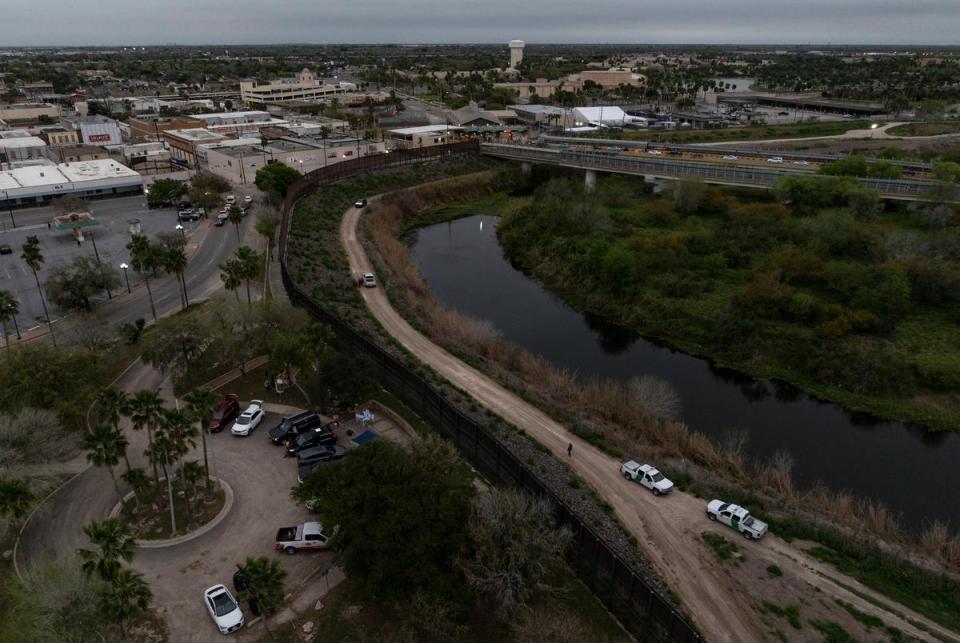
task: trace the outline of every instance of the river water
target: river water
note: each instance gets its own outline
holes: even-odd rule
[[[683,399],[683,418],[691,429],[721,439],[732,430],[747,432],[747,455],[765,460],[781,449],[793,456],[795,481],[804,487],[820,480],[830,487],[881,500],[915,528],[939,518],[960,527],[960,433],[935,433],[901,422],[880,421],[863,414],[851,413],[836,404],[821,402],[786,384],[752,379],[728,370],[714,368],[709,362],[641,338],[634,333],[575,310],[514,267],[504,256],[496,238],[497,217],[477,215],[420,229],[411,238],[413,257],[438,300],[450,307],[493,324],[506,339],[575,373],[623,379],[648,373],[669,381]]]

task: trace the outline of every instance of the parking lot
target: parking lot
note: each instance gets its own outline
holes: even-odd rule
[[[171,629],[170,640],[181,642],[223,641],[202,602],[203,590],[220,582],[235,593],[231,578],[237,566],[248,557],[266,556],[278,559],[287,572],[286,589],[295,596],[307,577],[314,573],[319,588],[323,586],[322,571],[332,565],[332,554],[325,552],[301,553],[291,556],[275,551],[274,540],[278,529],[316,519],[313,515],[290,498],[290,490],[297,482],[297,459],[284,457],[284,448],[271,444],[266,432],[281,420],[281,415],[270,412],[249,437],[234,437],[228,430],[207,436],[212,473],[228,482],[234,493],[234,505],[222,523],[209,532],[191,541],[163,549],[139,549],[132,566],[144,574],[154,594],[154,604]],[[230,636],[244,640],[257,640],[263,633],[257,628],[242,630]],[[242,605],[248,622],[252,617],[247,605]]]
[[[11,291],[20,303],[20,313],[16,318],[22,332],[42,323],[43,313],[33,274],[20,257],[21,248],[29,236],[36,236],[44,259],[40,277],[42,284],[51,268],[67,263],[77,256],[95,256],[94,244],[101,260],[119,270],[120,263],[129,263],[129,254],[125,247],[130,238],[128,219],[140,219],[142,233],[151,237],[162,231],[175,231],[178,223],[175,209],[147,209],[143,195],[91,201],[93,213],[100,225],[85,229],[85,240],[79,246],[71,232],[49,229],[47,225],[58,212],[51,206],[13,211],[18,228],[11,228],[9,213],[0,213],[0,244],[10,245],[11,253],[0,255],[0,289]],[[191,234],[197,227],[209,225],[210,219],[183,223],[186,234]],[[131,269],[128,274],[132,286],[139,282],[139,276]],[[51,317],[56,320],[62,313],[49,305]],[[121,290],[126,290],[121,272]],[[13,325],[9,324],[8,333],[13,334]]]

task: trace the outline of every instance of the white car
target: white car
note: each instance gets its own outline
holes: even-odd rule
[[[627,480],[631,480],[649,489],[657,496],[669,493],[673,487],[673,483],[654,467],[648,464],[640,464],[632,460],[621,465],[621,473]]]
[[[224,585],[220,584],[209,588],[204,593],[204,602],[213,620],[222,634],[228,634],[241,628],[244,624],[243,614],[236,600]]]
[[[250,195],[246,195],[245,197],[244,195],[244,202],[250,204],[248,203],[252,203],[253,199],[254,198]]]
[[[722,157],[724,161],[725,160],[730,161],[734,161],[738,160],[738,156],[734,155],[726,155]]]
[[[742,533],[746,539],[760,539],[765,535],[768,529],[768,525],[750,514],[748,510],[740,506],[715,499],[708,503],[706,513],[710,520],[718,521]]]
[[[780,164],[784,163],[784,159],[781,157],[768,157],[766,160],[767,163],[773,163]]]
[[[235,196],[232,194],[227,194],[225,198],[225,202],[228,204],[234,204],[235,200]]]
[[[375,276],[371,273],[363,273],[361,278],[364,287],[369,288],[375,288],[376,284]]]
[[[263,402],[260,400],[252,400],[246,409],[235,421],[231,429],[231,434],[239,436],[247,436],[261,423],[265,415],[262,406]]]
[[[647,150],[647,153],[651,155],[662,155],[662,151],[655,149],[649,149],[651,150]]]
[[[803,166],[808,166],[809,162],[805,160],[797,160],[792,162],[794,165]]]

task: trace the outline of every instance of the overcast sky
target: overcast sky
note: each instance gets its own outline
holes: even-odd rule
[[[41,5],[23,0],[0,1],[0,46],[90,45],[330,43],[500,43],[516,37],[532,43],[617,43],[960,44],[960,0],[471,0],[194,0],[49,0]]]

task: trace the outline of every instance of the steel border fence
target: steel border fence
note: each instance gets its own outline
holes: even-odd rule
[[[368,356],[375,366],[382,386],[418,414],[442,435],[452,441],[462,456],[486,478],[499,485],[519,487],[536,496],[547,498],[554,508],[558,524],[568,527],[574,536],[569,561],[583,582],[639,641],[701,643],[703,639],[686,619],[678,612],[599,536],[582,517],[559,497],[485,427],[464,414],[446,399],[442,392],[376,343],[358,333],[336,316],[322,308],[294,283],[287,269],[286,250],[291,213],[297,199],[322,184],[363,173],[478,151],[475,141],[420,149],[397,151],[387,155],[364,157],[311,172],[294,183],[287,192],[279,241],[281,270],[284,287],[292,303],[302,307],[313,317],[329,325],[343,346]]]

